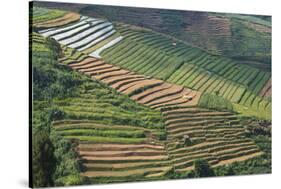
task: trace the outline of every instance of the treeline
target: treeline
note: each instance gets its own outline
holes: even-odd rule
[[[75,72],[70,72],[68,68],[58,63],[58,59],[62,52],[59,45],[55,40],[51,39],[39,38],[41,37],[34,33],[32,35],[32,55],[31,59],[32,63],[33,85],[33,100],[46,100],[56,98],[62,98],[74,95],[78,91],[77,87],[81,85],[83,81],[79,74]]]

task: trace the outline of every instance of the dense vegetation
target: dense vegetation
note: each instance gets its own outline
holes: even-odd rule
[[[52,174],[53,174],[55,167],[54,147],[50,139],[49,134],[49,133],[43,130],[39,130],[33,134],[32,141],[33,139],[32,160],[33,165],[32,169],[33,175],[34,186],[52,186],[53,184]]]
[[[201,97],[198,106],[205,108],[213,109],[218,110],[222,110],[231,111],[229,112],[233,111],[232,103],[229,101],[217,95],[206,93],[204,93]]]
[[[32,37],[32,46],[33,80],[33,91],[34,97],[33,95],[34,100],[43,100],[57,98],[62,98],[68,96],[72,96],[78,91],[77,87],[84,81],[78,79],[79,75],[75,72],[71,73],[68,68],[59,65],[57,60],[60,55],[60,46],[53,40],[46,40],[33,32]]]

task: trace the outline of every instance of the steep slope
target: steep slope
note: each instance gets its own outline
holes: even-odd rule
[[[85,15],[97,17],[105,17],[113,21],[122,22],[152,29],[152,30],[171,35],[177,38],[206,50],[211,53],[225,56],[237,59],[238,62],[242,62],[246,60],[251,60],[254,65],[263,69],[270,69],[271,55],[271,23],[263,17],[252,15],[224,14],[217,14],[206,12],[151,9],[127,7],[116,7],[93,5],[81,9],[80,13]],[[254,40],[258,38],[260,40]]]
[[[271,102],[260,93],[270,78],[270,73],[242,64],[237,64],[230,59],[225,58],[218,56],[211,55],[199,49],[181,42],[176,39],[148,30],[129,25],[119,24],[115,27],[110,22],[103,20],[86,17],[81,17],[80,21],[66,27],[54,28],[38,31],[44,36],[52,37],[62,44],[69,47],[74,48],[84,53],[97,58],[103,57],[108,62],[138,73],[164,80],[203,92],[218,94],[236,104],[235,109],[244,114],[243,107],[250,108],[249,115],[261,116],[263,118],[270,119],[271,109]]]
[[[173,10],[144,8],[109,6],[100,5],[74,4],[36,2],[35,5],[52,8],[56,7],[65,10],[78,12],[80,14],[104,19],[105,18],[115,22],[121,22],[147,28],[170,35],[182,40],[207,51],[211,53],[225,56],[236,59],[238,64],[246,64],[262,70],[270,70],[271,66],[271,16],[248,15],[224,13],[217,13],[194,11]]]
[[[116,26],[105,20],[81,16],[80,20],[71,24],[39,30],[41,35],[55,39],[62,45],[60,63],[91,77],[95,83],[103,83],[103,87],[89,83],[77,97],[60,100],[55,100],[56,104],[63,113],[63,119],[57,120],[53,122],[54,129],[63,136],[78,144],[77,151],[85,169],[81,174],[94,180],[104,182],[108,179],[112,181],[155,179],[166,178],[171,171],[178,173],[188,173],[194,169],[193,162],[197,159],[206,159],[212,167],[216,167],[257,157],[263,154],[253,141],[245,136],[245,130],[237,115],[229,112],[209,110],[198,106],[203,92],[210,92],[230,100],[233,104],[244,107],[248,107],[256,111],[271,111],[271,102],[267,101],[265,97],[270,88],[270,74],[257,69],[242,65],[237,65],[229,59],[211,55],[199,49],[158,33],[148,30],[122,24]],[[160,111],[165,120],[165,128],[162,123]],[[131,105],[125,105],[122,101],[130,101]],[[127,96],[119,100],[121,93]],[[249,70],[249,77],[244,76]],[[112,91],[105,87],[110,86]],[[132,100],[139,104],[134,104]]]
[[[108,87],[81,74],[77,74],[64,66],[59,64],[55,61],[58,55],[60,55],[60,51],[55,45],[52,50],[48,47],[51,40],[47,39],[36,33],[32,33],[30,40],[33,53],[33,67],[34,79],[33,88],[35,93],[32,108],[33,119],[32,126],[47,129],[45,123],[41,120],[42,115],[51,113],[50,122],[50,132],[54,133],[58,140],[63,137],[70,140],[72,144],[60,142],[55,153],[64,156],[66,152],[60,150],[67,147],[70,152],[71,145],[78,154],[78,159],[75,155],[71,160],[60,157],[59,161],[67,161],[59,168],[64,170],[58,170],[61,174],[55,183],[77,183],[77,181],[65,178],[71,174],[77,174],[73,170],[73,166],[80,171],[81,176],[86,177],[92,182],[103,182],[108,179],[112,182],[158,179],[163,177],[171,168],[164,142],[166,135],[163,118],[160,111],[154,110],[138,104],[131,100],[126,95],[121,95]],[[48,100],[39,98],[44,95],[38,92],[43,89],[48,88],[44,91],[48,96]],[[72,166],[72,161],[76,161],[83,166],[80,169],[76,164]],[[55,94],[56,98],[52,98],[55,93],[61,93],[61,90],[69,94],[65,95]],[[42,86],[42,84],[50,85],[52,86]],[[61,89],[61,83],[65,89]],[[45,82],[39,82],[40,79]],[[71,178],[76,175],[70,175]]]

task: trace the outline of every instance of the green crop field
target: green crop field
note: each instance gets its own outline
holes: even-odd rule
[[[260,106],[254,106],[250,103],[243,103],[243,98],[246,92],[258,97],[263,87],[270,78],[270,73],[245,65],[237,64],[230,59],[224,58],[217,56],[211,55],[199,49],[181,42],[173,42],[173,39],[161,34],[139,28],[138,29],[124,30],[124,28],[130,28],[130,26],[118,23],[117,28],[121,27],[120,32],[125,38],[122,42],[104,51],[102,55],[107,62],[135,72],[157,78],[203,92],[214,93],[227,99],[236,104],[247,107],[253,112],[263,111],[268,113],[260,115],[263,118],[270,119],[271,112],[264,109]],[[265,97],[260,102],[265,101],[271,104]],[[253,116],[259,115],[254,113]]]

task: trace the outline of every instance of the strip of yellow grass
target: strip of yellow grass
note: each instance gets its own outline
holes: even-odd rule
[[[141,176],[145,176],[143,175],[148,174],[151,172],[160,172],[164,173],[168,171],[172,167],[154,167],[156,168],[151,168],[139,169],[127,171],[91,171],[85,172],[81,174],[82,176],[93,177],[119,177],[134,176],[138,175]]]
[[[234,158],[221,161],[217,164],[211,167],[215,167],[222,166],[228,164],[234,163],[235,162],[239,162],[248,160],[252,158],[253,158],[263,155],[261,154],[265,154],[262,152],[257,152],[252,154],[246,155],[242,155],[244,156]]]

